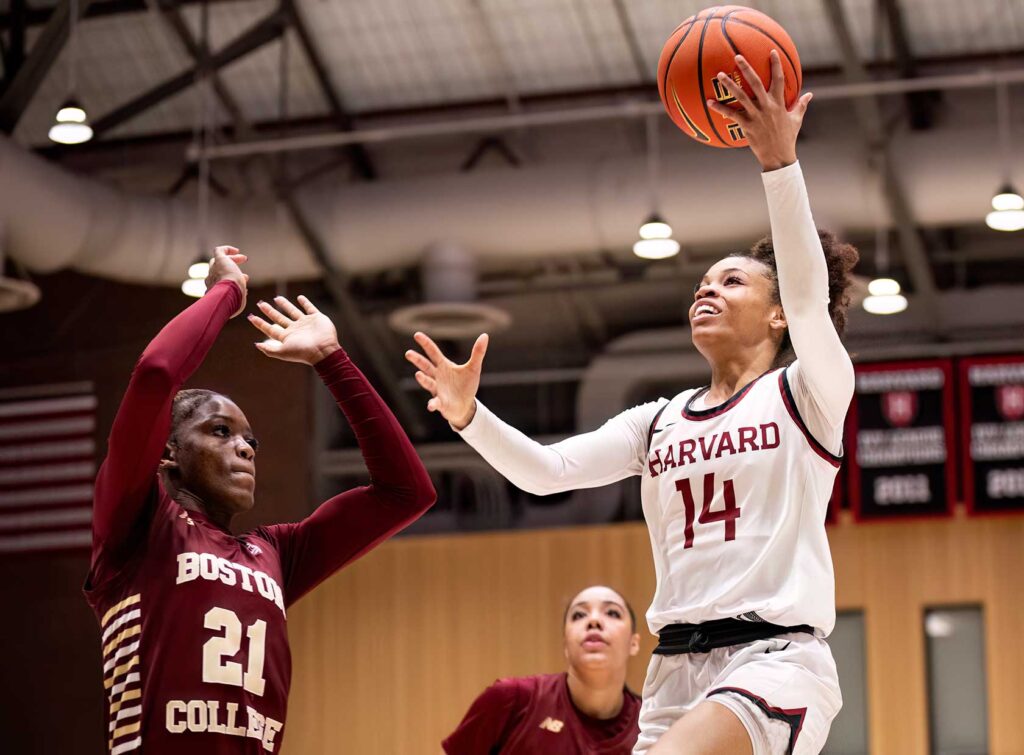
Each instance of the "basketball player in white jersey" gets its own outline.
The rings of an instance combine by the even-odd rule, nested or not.
[[[428,409],[440,412],[487,461],[516,485],[535,495],[602,485],[640,474],[643,506],[652,544],[658,588],[646,619],[660,640],[645,681],[636,754],[819,753],[842,701],[834,662],[825,640],[835,622],[834,575],[824,527],[825,511],[840,460],[842,424],[854,390],[854,369],[838,335],[845,324],[848,277],[858,252],[814,226],[795,143],[811,95],[805,94],[788,110],[783,99],[783,71],[777,53],[772,53],[772,85],[767,91],[746,61],[736,58],[754,94],[748,96],[722,73],[718,78],[745,109],[735,113],[711,101],[708,106],[739,122],[762,169],[773,237],[713,265],[698,284],[689,311],[693,342],[711,366],[711,385],[624,411],[595,431],[548,446],[539,445],[496,417],[475,399],[487,337],[481,335],[467,364],[452,364],[424,333],[415,338],[426,354],[407,352],[421,386],[431,393]]]

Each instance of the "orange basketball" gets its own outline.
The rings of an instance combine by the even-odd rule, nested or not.
[[[709,109],[705,100],[716,99],[724,104],[736,103],[716,78],[718,72],[724,72],[751,94],[750,89],[735,63],[735,55],[742,54],[758,74],[767,89],[771,79],[770,50],[778,49],[785,77],[785,101],[789,107],[797,100],[802,84],[802,74],[797,50],[790,37],[780,25],[764,13],[743,6],[729,5],[708,8],[687,19],[675,29],[663,48],[659,61],[658,84],[662,102],[674,123],[687,135],[705,145],[727,148],[747,146],[747,141],[738,125]]]

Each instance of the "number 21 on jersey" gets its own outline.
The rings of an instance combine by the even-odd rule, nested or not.
[[[715,473],[706,473],[703,478],[703,499],[700,514],[696,516],[696,507],[690,478],[675,480],[675,487],[682,496],[685,520],[684,531],[684,549],[693,547],[694,539],[694,523],[708,524],[724,522],[724,541],[736,540],[736,521],[742,513],[736,503],[736,498],[732,479],[727,479],[722,482],[724,505],[723,510],[711,511],[711,504],[715,496]]]
[[[242,624],[235,612],[221,607],[213,607],[204,615],[204,628],[216,631],[223,631],[223,635],[211,637],[203,646],[203,681],[238,686],[255,695],[263,696],[266,681],[263,676],[265,656],[266,620],[258,620],[248,626],[245,633],[249,643],[246,668],[243,673],[241,663],[225,659],[235,656],[240,651],[242,640]]]

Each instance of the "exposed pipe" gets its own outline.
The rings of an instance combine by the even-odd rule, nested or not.
[[[623,118],[635,118],[660,114],[664,111],[660,102],[629,101],[610,105],[527,113],[516,113],[429,123],[391,126],[216,145],[206,151],[210,159],[236,158],[254,154],[307,150],[362,143],[364,144],[452,135],[501,131]],[[1024,69],[1004,71],[983,70],[971,73],[885,81],[872,81],[818,86],[813,89],[816,100],[861,98],[921,91],[978,88],[1024,82]],[[200,150],[193,147],[187,151],[188,159],[198,161]]]

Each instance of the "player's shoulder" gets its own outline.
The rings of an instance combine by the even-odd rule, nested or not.
[[[511,709],[517,709],[525,707],[541,686],[542,676],[526,676],[524,677],[506,677],[498,679],[481,693],[478,700],[485,703],[490,707],[499,707]]]

